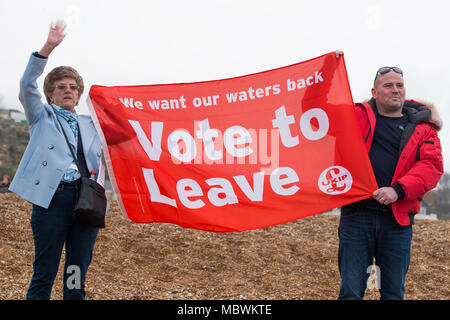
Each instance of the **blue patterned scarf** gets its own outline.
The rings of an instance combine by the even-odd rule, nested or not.
[[[75,112],[73,113],[65,109],[59,107],[55,105],[52,105],[53,109],[57,115],[66,120],[71,129],[76,141],[78,141],[78,116]],[[75,160],[73,160],[72,164],[66,171],[62,178],[62,181],[67,182],[71,182],[76,180],[80,178],[80,174],[77,168]],[[77,150],[75,145],[74,153],[76,154]]]

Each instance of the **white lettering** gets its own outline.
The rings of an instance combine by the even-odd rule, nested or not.
[[[194,200],[195,201],[189,200],[189,197],[197,197],[203,195],[202,189],[197,182],[191,179],[182,179],[178,181],[176,186],[180,201],[184,205],[188,208],[193,209],[197,209],[202,207],[206,204],[200,199]],[[188,187],[191,190],[187,190]]]
[[[184,304],[184,307],[178,307],[177,310],[177,314],[180,315],[204,315],[205,318],[208,318],[210,314],[212,307],[201,307],[203,306],[197,307],[193,307],[189,306],[186,304]]]
[[[144,132],[139,122],[132,120],[128,120],[134,130],[138,138],[138,140],[150,159],[154,161],[159,161],[162,151],[161,146],[161,142],[163,127],[163,122],[151,122],[151,143],[147,136]]]
[[[233,103],[237,101],[237,99],[238,93],[236,92],[234,93],[226,93],[225,95],[227,99],[228,103]]]
[[[253,87],[249,87],[246,91],[242,91],[231,93],[225,93],[228,103],[233,103],[238,101],[244,101],[253,100],[257,98],[260,99],[272,95],[278,95],[281,91],[279,83],[274,85],[268,86],[263,88],[259,88],[255,89]]]
[[[204,106],[208,106],[217,105],[219,97],[221,97],[218,95],[213,95],[215,96],[211,96],[197,97],[193,99],[193,105],[196,107]]]
[[[211,178],[204,181],[211,187],[207,193],[207,197],[211,204],[219,207],[231,204],[235,204],[239,202],[232,185],[231,182],[224,178]],[[177,193],[181,203],[186,207],[192,209],[198,209],[203,207],[206,203],[200,198],[205,196],[199,183],[192,179],[185,178],[177,181],[176,187]],[[270,184],[273,191],[279,195],[288,196],[295,194],[300,188],[296,184],[289,186],[287,185],[299,182],[298,174],[291,168],[287,167],[282,167],[273,171],[270,176]],[[237,185],[247,197],[251,201],[263,201],[265,172],[261,171],[253,174],[253,188],[244,175],[236,176],[232,176]],[[176,201],[166,196],[161,194],[152,169],[143,168],[143,173],[150,195],[150,200],[154,202],[163,203],[177,208]]]
[[[174,207],[177,207],[176,202],[175,200],[167,197],[168,196],[161,195],[159,188],[154,176],[153,169],[150,169],[142,168],[145,181],[150,194],[150,199],[153,203],[154,202],[162,203],[170,205]]]
[[[249,183],[244,175],[236,176],[233,177],[235,181],[240,188],[248,198],[252,201],[263,201],[264,176],[265,172],[258,172],[253,174],[253,190],[249,184]]]
[[[160,100],[148,100],[148,102],[152,110],[159,110]]]
[[[160,107],[164,110],[172,109],[187,108],[186,103],[185,105],[186,98],[185,100],[184,96],[179,96],[181,97],[177,99],[175,98],[167,100],[148,100],[149,107],[153,110],[159,110]]]
[[[231,204],[238,203],[237,197],[230,182],[226,179],[222,178],[212,178],[204,181],[210,186],[217,185],[221,188],[216,187],[212,188],[208,191],[208,198],[213,205],[218,206],[223,206],[227,204]],[[225,197],[220,197],[221,194],[225,195]]]
[[[219,133],[217,129],[210,129],[209,120],[205,119],[199,123],[199,130],[196,131],[197,138],[202,139],[204,144],[204,151],[208,158],[212,160],[218,160],[222,158],[223,154],[222,150],[215,150],[214,145],[213,138],[219,138]]]
[[[315,75],[315,83],[322,82],[324,81],[322,77],[322,72],[318,73],[316,70]]]
[[[324,81],[322,76],[322,72],[320,72],[316,71],[314,75],[315,76],[309,76],[305,78],[301,78],[296,80],[287,79],[286,83],[287,91],[293,91],[293,90],[305,88],[306,86],[310,86]]]
[[[186,163],[192,161],[196,156],[196,145],[194,139],[188,132],[180,130],[175,130],[169,135],[167,143],[169,151],[171,155],[181,161]],[[180,139],[184,144],[185,152],[181,154],[179,143]]]
[[[81,289],[81,271],[79,266],[75,265],[69,265],[67,268],[66,273],[71,275],[67,278],[66,283],[67,288],[71,290],[74,289]],[[73,274],[70,273],[74,272],[73,273]]]
[[[222,305],[221,312],[222,315],[230,314],[237,315],[241,314],[244,315],[270,315],[271,313],[271,305],[265,305],[243,304],[233,304],[231,305]]]
[[[247,129],[241,126],[233,126],[225,130],[224,136],[224,145],[226,149],[232,156],[239,157],[244,157],[250,155],[253,151],[250,146],[245,146],[241,148],[237,148],[237,145],[244,145],[252,142],[251,136]]]
[[[119,98],[119,99],[124,106],[128,108],[136,108],[141,110],[143,109],[143,105],[141,101],[137,101],[133,103],[134,98]]]
[[[290,130],[289,125],[295,123],[294,115],[287,116],[286,113],[285,106],[283,105],[275,111],[275,118],[272,122],[274,128],[279,128],[280,136],[282,143],[285,147],[291,147],[295,146],[299,144],[299,139],[298,135],[293,137]]]
[[[307,111],[301,116],[300,123],[300,128],[304,136],[308,139],[314,141],[318,140],[324,137],[328,133],[329,127],[329,122],[328,117],[325,111],[319,108],[314,108]],[[312,118],[316,118],[318,122],[318,126],[317,130],[313,130],[311,122]]]
[[[299,181],[298,175],[292,168],[286,167],[280,167],[272,172],[270,179],[270,183],[272,188],[274,192],[280,195],[290,196],[296,193],[300,188],[296,185],[287,188],[283,187],[289,184],[294,183]],[[287,177],[282,178],[283,174]]]

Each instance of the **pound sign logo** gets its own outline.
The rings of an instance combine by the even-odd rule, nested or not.
[[[327,194],[332,195],[336,195],[341,194],[347,192],[351,188],[353,180],[351,175],[349,171],[343,167],[339,166],[334,166],[328,168],[322,172],[319,178],[318,182],[318,186],[321,191]]]

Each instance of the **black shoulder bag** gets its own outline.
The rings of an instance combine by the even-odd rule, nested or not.
[[[96,228],[105,228],[105,218],[107,203],[104,186],[102,186],[94,180],[87,176],[81,176],[81,181],[79,193],[79,197],[75,206],[74,211],[75,215],[81,220]],[[68,146],[77,166],[79,172],[82,174],[81,167],[77,158],[74,153],[59,119],[56,117],[60,125]],[[78,139],[80,139],[80,131]]]

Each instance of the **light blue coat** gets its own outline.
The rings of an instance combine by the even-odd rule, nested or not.
[[[19,98],[24,108],[26,117],[30,127],[30,139],[13,180],[10,186],[10,190],[26,200],[41,207],[48,208],[52,198],[55,193],[64,173],[71,164],[73,159],[53,109],[50,105],[42,103],[36,80],[43,72],[48,59],[43,59],[31,55],[30,59],[20,83],[20,89]],[[83,144],[84,153],[89,171],[94,170],[98,173],[101,160],[101,144],[90,115],[79,115],[78,122]],[[74,151],[77,144],[69,126],[65,119],[59,118]]]

